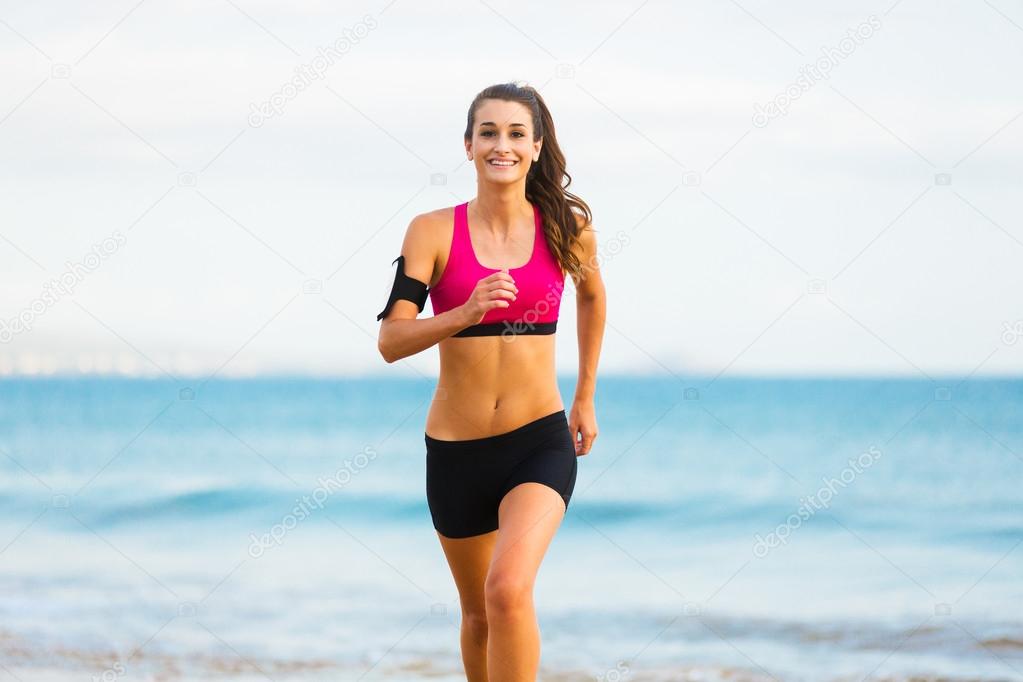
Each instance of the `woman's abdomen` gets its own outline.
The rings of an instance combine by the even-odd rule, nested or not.
[[[530,421],[564,408],[557,384],[554,356],[554,335],[544,336],[520,336],[511,341],[496,337],[451,338],[441,342],[441,371],[426,423],[426,433],[437,439],[456,440],[484,437],[510,431]]]

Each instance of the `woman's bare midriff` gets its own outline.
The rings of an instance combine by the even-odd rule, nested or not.
[[[462,440],[486,437],[510,431],[541,417],[564,409],[557,383],[555,364],[555,334],[547,335],[519,335],[507,340],[502,336],[452,337],[440,341],[440,376],[425,425],[427,435],[440,440]]]

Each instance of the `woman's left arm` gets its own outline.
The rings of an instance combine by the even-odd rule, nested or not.
[[[577,322],[579,365],[577,385],[569,418],[569,425],[577,456],[588,454],[598,433],[594,405],[598,361],[604,332],[606,312],[606,295],[600,272],[596,238],[592,224],[583,226],[583,216],[575,214],[582,229],[576,252],[582,265],[582,275],[575,280],[577,308]]]

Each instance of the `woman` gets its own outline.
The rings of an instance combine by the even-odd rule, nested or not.
[[[594,406],[596,371],[604,327],[605,301],[588,205],[563,189],[570,184],[550,113],[534,88],[510,83],[485,88],[471,103],[464,139],[467,156],[477,167],[477,197],[469,202],[418,216],[408,225],[389,302],[380,314],[379,350],[388,363],[439,344],[441,373],[425,425],[427,496],[432,519],[459,593],[462,612],[461,646],[468,682],[533,682],[539,668],[540,640],[531,594],[540,563],[566,511],[576,480],[577,456],[589,453],[597,433]],[[568,418],[556,383],[554,339],[565,272],[574,278],[578,313],[579,379]],[[415,319],[425,306],[428,287],[435,316],[420,320]]]

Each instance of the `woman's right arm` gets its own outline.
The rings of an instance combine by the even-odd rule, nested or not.
[[[507,272],[498,272],[480,280],[469,299],[464,303],[440,314],[416,320],[419,310],[417,304],[405,299],[397,299],[381,322],[378,338],[378,349],[385,361],[389,363],[418,353],[465,328],[479,322],[489,309],[509,306],[507,299],[514,300],[517,289]],[[413,219],[407,230],[401,252],[404,257],[405,275],[423,283],[430,283],[435,266],[439,240],[433,223],[425,216],[420,215]]]

